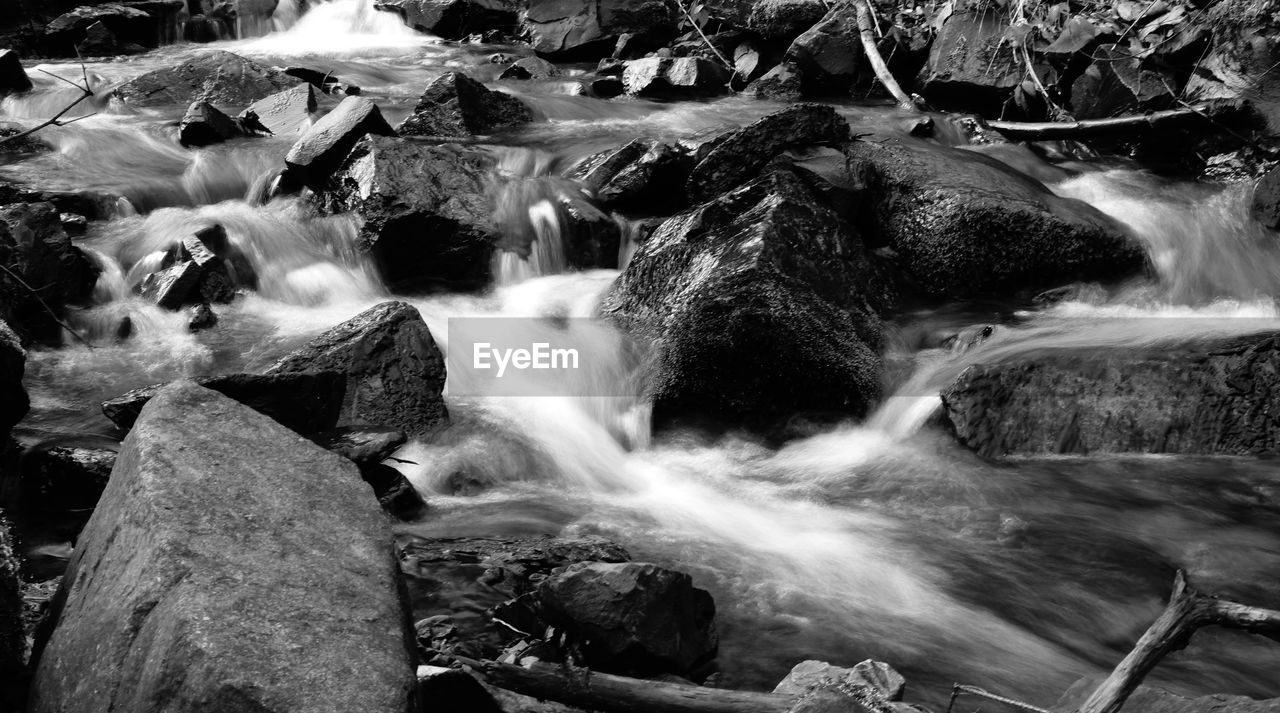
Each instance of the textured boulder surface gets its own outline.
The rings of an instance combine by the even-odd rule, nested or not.
[[[448,39],[461,39],[470,34],[494,30],[507,34],[515,33],[519,4],[508,0],[377,0],[374,5],[375,9],[397,13],[408,27]]]
[[[794,39],[820,21],[828,13],[827,5],[820,0],[760,0],[752,4],[747,23],[748,27],[767,39],[787,41]]]
[[[955,11],[945,20],[931,46],[927,61],[918,78],[919,91],[936,104],[951,109],[978,111],[997,116],[1001,106],[1024,80],[1026,70],[1023,59],[1015,48],[1024,41],[1028,25],[1011,29],[1006,17],[993,7],[989,8],[975,0],[957,3]]]
[[[854,7],[848,2],[836,3],[819,22],[796,38],[787,51],[785,59],[795,65],[801,74],[804,93],[816,95],[829,94],[841,95],[849,93],[863,66],[864,61]]]
[[[583,640],[588,665],[606,671],[686,674],[715,657],[718,647],[718,635],[714,623],[715,606],[710,594],[694,586],[689,575],[645,563],[616,563],[582,562],[554,573],[539,585],[538,595],[542,616]]]
[[[874,279],[856,233],[792,171],[779,168],[705,205],[664,221],[641,246],[607,298],[605,309],[630,333],[651,345],[649,387],[657,419],[688,416],[721,419],[746,425],[765,425],[800,411],[864,414],[878,395],[880,363],[873,348],[879,345],[879,322],[867,306],[867,286]]]
[[[60,342],[61,328],[47,312],[45,305],[56,311],[68,305],[82,304],[90,298],[99,270],[71,240],[63,229],[58,209],[51,203],[18,203],[0,207],[0,262],[19,277],[26,286],[40,286],[43,304],[24,286],[7,273],[0,272],[0,319],[7,321],[10,327],[24,337],[55,344]]]
[[[539,57],[526,57],[516,61],[506,68],[498,78],[505,80],[541,80],[562,75],[560,69],[550,62]]]
[[[493,160],[484,150],[455,145],[438,145],[372,136],[361,140],[316,196],[325,212],[352,212],[362,219],[360,247],[371,252],[385,282],[395,291],[410,291],[444,287],[472,288],[486,285],[491,271],[490,258],[499,236],[494,227],[487,187]]]
[[[1253,192],[1251,207],[1252,213],[1257,220],[1267,227],[1274,230],[1280,230],[1280,167],[1277,167],[1264,176],[1256,185]]]
[[[295,189],[305,186],[315,189],[333,174],[358,142],[366,135],[394,136],[395,132],[386,121],[377,105],[369,99],[350,95],[330,112],[313,124],[291,148],[285,159],[286,169],[281,178],[282,186]]]
[[[347,375],[346,391],[339,423],[343,425],[364,424],[394,427],[412,435],[424,434],[446,423],[448,415],[442,396],[445,379],[445,361],[429,330],[416,309],[404,302],[387,302],[376,306],[327,331],[276,363],[267,374],[283,374],[324,371]]]
[[[133,107],[181,106],[203,99],[222,109],[241,108],[267,96],[294,86],[297,81],[288,75],[226,51],[206,51],[173,67],[155,70],[127,82],[116,89],[114,95]]]
[[[242,114],[242,118],[252,114],[260,126],[270,131],[272,135],[286,137],[303,133],[310,126],[313,114],[317,111],[317,103],[313,87],[309,82],[265,97],[255,102]]]
[[[629,33],[635,35],[640,42],[654,45],[676,34],[678,11],[674,4],[665,0],[530,0],[521,24],[533,48],[539,54],[562,58],[607,56],[620,36]]]
[[[457,137],[475,134],[490,134],[497,130],[526,124],[534,120],[531,111],[517,98],[505,93],[488,89],[481,83],[460,72],[447,72],[431,82],[421,96],[411,115],[396,128],[401,136],[434,136]]]
[[[799,100],[803,94],[803,85],[799,68],[793,62],[783,62],[774,67],[758,78],[751,82],[745,90],[745,93],[756,98],[782,102],[791,102]]]
[[[43,645],[31,693],[30,711],[276,711],[407,713],[414,697],[414,652],[399,594],[391,535],[374,499],[350,462],[317,446],[245,406],[187,381],[164,388],[149,404],[125,442],[103,498],[78,541],[60,592],[56,627]]]
[[[12,50],[4,49],[0,51],[0,94],[15,92],[23,92],[31,89],[32,83],[22,66],[19,55]]]
[[[1074,453],[1174,453],[1240,455],[1275,455],[1280,451],[1280,337],[1269,334],[1229,339],[1202,345],[1167,345],[1139,351],[1131,348],[1051,352],[968,368],[942,393],[944,422],[962,444],[983,455]]]
[[[240,126],[229,116],[215,107],[207,101],[199,100],[191,104],[179,125],[179,138],[181,145],[189,147],[201,147],[226,141],[243,135]]]
[[[196,379],[195,383],[233,399],[299,433],[311,433],[332,428],[338,420],[345,392],[345,378],[341,372],[317,370],[313,373],[259,375],[253,374],[231,374]],[[103,403],[102,409],[105,416],[123,430],[131,429],[146,403],[164,388],[166,384],[157,384],[133,390]]]
[[[1146,263],[1145,249],[1123,227],[1083,201],[1055,196],[1044,185],[994,159],[975,152],[930,145],[901,137],[869,136],[848,145],[853,180],[864,193],[864,234],[897,252],[900,265],[929,295],[959,297],[1005,292],[1025,288],[1048,288],[1079,280],[1119,279],[1141,271]]]
[[[867,659],[850,668],[838,667],[822,661],[810,660],[797,664],[775,688],[773,692],[799,696],[821,687],[839,687],[868,690],[872,696],[885,701],[901,701],[907,684],[905,678],[886,663]]]
[[[717,95],[725,91],[729,80],[728,72],[720,65],[704,58],[691,56],[674,58],[666,57],[651,57],[627,61],[622,77],[625,90],[629,94],[645,97],[674,99]]]
[[[29,399],[22,382],[25,372],[25,364],[26,354],[17,335],[4,321],[0,319],[0,440],[3,440],[11,428],[25,416],[29,406]]]
[[[597,196],[602,205],[610,209],[642,214],[668,214],[683,207],[683,196],[671,187],[684,185],[692,168],[692,158],[682,146],[649,139],[636,139],[626,144],[590,157],[575,168],[570,175],[580,181]]]
[[[16,706],[23,692],[18,688],[25,679],[26,638],[22,619],[23,603],[20,590],[19,561],[8,521],[0,509],[0,710],[19,710]]]

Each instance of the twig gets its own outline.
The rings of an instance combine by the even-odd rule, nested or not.
[[[951,713],[955,703],[960,695],[965,694],[980,697],[1033,713],[1051,713],[1047,710],[1025,702],[991,693],[979,687],[956,683],[953,688],[946,713]]]
[[[58,317],[54,311],[45,301],[40,295],[38,291],[25,282],[22,278],[5,265],[0,264],[0,270],[2,270],[15,280],[19,285],[27,290],[40,304],[53,320],[57,324],[73,336],[91,350],[93,349],[92,344],[88,341],[69,325]]]
[[[889,70],[876,45],[870,12],[868,8],[869,0],[854,0],[860,36],[864,50],[880,83],[894,96],[901,108],[918,113],[919,107],[902,89]]]
[[[1145,114],[1111,118],[1066,121],[1062,122],[1017,122],[998,120],[986,120],[985,125],[1000,132],[1008,138],[1020,140],[1034,140],[1075,139],[1087,136],[1130,131],[1137,129],[1160,127],[1182,123],[1192,120],[1203,120],[1207,115],[1208,105],[1200,104],[1182,108],[1152,112]]]
[[[68,113],[86,99],[95,95],[87,77],[87,69],[81,61],[83,87],[62,77],[40,70],[49,75],[77,87],[82,93],[81,95],[50,119],[34,127],[11,136],[0,138],[0,145],[24,138],[50,126],[62,126],[87,117],[81,117],[65,122],[60,121],[61,117]]]
[[[730,86],[732,86],[733,77],[737,75],[736,66],[728,61],[724,56],[714,45],[688,10],[683,2],[678,2],[678,4],[688,20],[706,44],[720,61],[730,70],[731,74],[729,82]]]

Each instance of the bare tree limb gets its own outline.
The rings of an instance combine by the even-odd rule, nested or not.
[[[1079,120],[1056,122],[1017,122],[998,120],[987,120],[984,124],[1011,139],[1030,140],[1075,139],[1108,134],[1130,132],[1135,130],[1161,128],[1202,121],[1208,118],[1212,109],[1206,104],[1197,104],[1181,108],[1113,118]]]
[[[42,72],[74,86],[82,92],[80,96],[48,120],[36,126],[11,136],[0,138],[0,145],[27,137],[49,126],[63,126],[86,117],[81,117],[66,122],[60,121],[62,117],[88,98],[94,96],[87,74],[87,69],[82,61],[81,65],[83,81],[83,85],[79,85],[69,80],[42,70]]]
[[[905,110],[919,112],[919,107],[902,89],[889,70],[876,45],[875,31],[869,8],[869,0],[854,0],[858,27],[863,48],[866,55],[872,66],[878,80],[894,97],[897,101],[899,106]]]

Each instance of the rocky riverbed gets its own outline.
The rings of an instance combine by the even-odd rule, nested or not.
[[[593,0],[147,0],[106,3],[21,3],[0,24],[0,564],[0,710],[543,711],[600,710],[882,711],[999,709],[1002,698],[1074,712],[1163,610],[1178,571],[1198,589],[1260,608],[1280,609],[1280,390],[1280,167],[1280,8],[1271,0],[1056,3]],[[1122,710],[1280,711],[1280,650],[1262,636],[1211,628],[1159,664]],[[542,346],[573,354],[573,365],[529,372],[499,348]],[[482,352],[523,373],[505,381],[480,366]],[[875,55],[910,96],[889,100]],[[996,694],[951,700],[957,682]]]

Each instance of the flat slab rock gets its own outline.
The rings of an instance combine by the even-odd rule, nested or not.
[[[355,466],[235,401],[186,381],[163,389],[148,405],[126,441],[106,491],[82,535],[63,582],[56,627],[45,643],[35,675],[29,710],[35,713],[209,711],[406,713],[415,697],[412,640],[399,595],[390,531]]]

